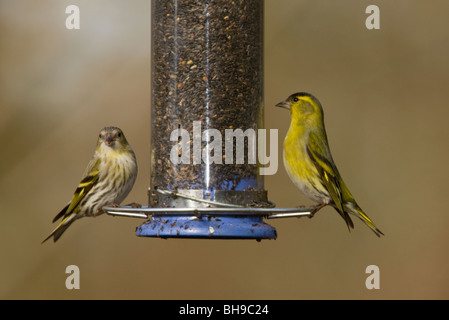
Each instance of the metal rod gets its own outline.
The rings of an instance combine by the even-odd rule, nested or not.
[[[296,217],[310,216],[312,212],[307,211],[308,212],[286,213],[282,213],[274,214],[267,216],[267,219],[287,218]]]
[[[253,208],[249,207],[229,208],[153,208],[149,207],[133,208],[129,206],[123,206],[119,207],[103,207],[103,209],[107,214],[112,215],[136,218],[148,219],[151,215],[230,215],[258,215],[265,216],[269,219],[309,216],[313,212],[314,208]]]

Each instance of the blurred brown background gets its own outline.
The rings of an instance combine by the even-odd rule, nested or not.
[[[449,3],[443,0],[426,3],[417,0],[387,1],[326,1],[298,0],[266,1],[265,26],[265,87],[266,129],[278,128],[280,144],[288,128],[288,113],[272,106],[295,91],[309,91],[321,99],[334,160],[359,203],[387,236],[379,239],[357,219],[355,231],[349,233],[343,221],[332,208],[325,208],[312,219],[289,219],[268,221],[277,229],[279,239],[268,241],[150,239],[135,237],[135,229],[143,220],[104,216],[77,221],[57,244],[41,242],[53,228],[51,220],[71,196],[93,152],[97,134],[104,125],[116,125],[123,129],[138,158],[140,171],[135,187],[125,202],[147,203],[147,189],[149,184],[150,98],[150,1],[33,1],[1,0],[0,5],[0,133],[2,143],[0,162],[0,298],[11,299],[333,299],[449,299],[449,215],[447,211],[448,174],[449,28],[447,17]],[[280,208],[309,203],[292,184],[285,173],[279,148],[279,169],[276,175],[264,178],[269,197]],[[71,4],[79,5],[81,12],[81,30],[67,30],[65,8]],[[72,264],[78,265],[81,275],[81,290],[67,290],[65,268]],[[370,3],[380,6],[380,30],[367,30],[365,9]],[[372,264],[380,267],[380,290],[367,290],[365,268]]]

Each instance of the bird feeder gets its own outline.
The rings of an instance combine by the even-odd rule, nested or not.
[[[310,213],[308,209],[277,209],[268,199],[257,151],[259,130],[264,128],[263,57],[263,26],[264,0],[153,0],[151,8],[152,76],[151,113],[151,166],[148,207],[139,208],[121,207],[104,209],[110,214],[144,218],[148,220],[137,228],[137,236],[171,238],[276,239],[276,229],[264,222],[265,218],[306,215]]]

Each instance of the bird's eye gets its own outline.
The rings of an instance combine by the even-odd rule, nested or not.
[[[121,138],[122,135],[121,132],[118,132],[117,135],[118,138]]]
[[[298,97],[294,97],[293,100],[294,102],[298,102],[299,100],[299,98]]]

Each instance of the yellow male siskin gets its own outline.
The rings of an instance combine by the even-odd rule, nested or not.
[[[131,190],[137,176],[137,164],[135,155],[131,147],[128,143],[121,129],[114,127],[106,127],[101,130],[99,135],[94,155],[88,165],[83,178],[76,189],[71,201],[59,212],[53,220],[53,223],[62,217],[62,221],[54,230],[43,242],[47,241],[52,235],[55,243],[70,225],[77,219],[87,216],[96,216],[103,213],[102,207],[109,205],[115,206],[120,204],[124,200]]]
[[[284,141],[284,165],[289,176],[293,183],[308,197],[319,204],[314,211],[312,215],[324,206],[329,205],[333,206],[345,221],[349,230],[354,226],[349,213],[361,219],[377,236],[384,235],[359,206],[342,179],[332,158],[324,125],[324,116],[322,107],[319,101],[311,94],[301,92],[293,94],[275,106],[289,109],[291,113],[291,121],[289,129]]]

